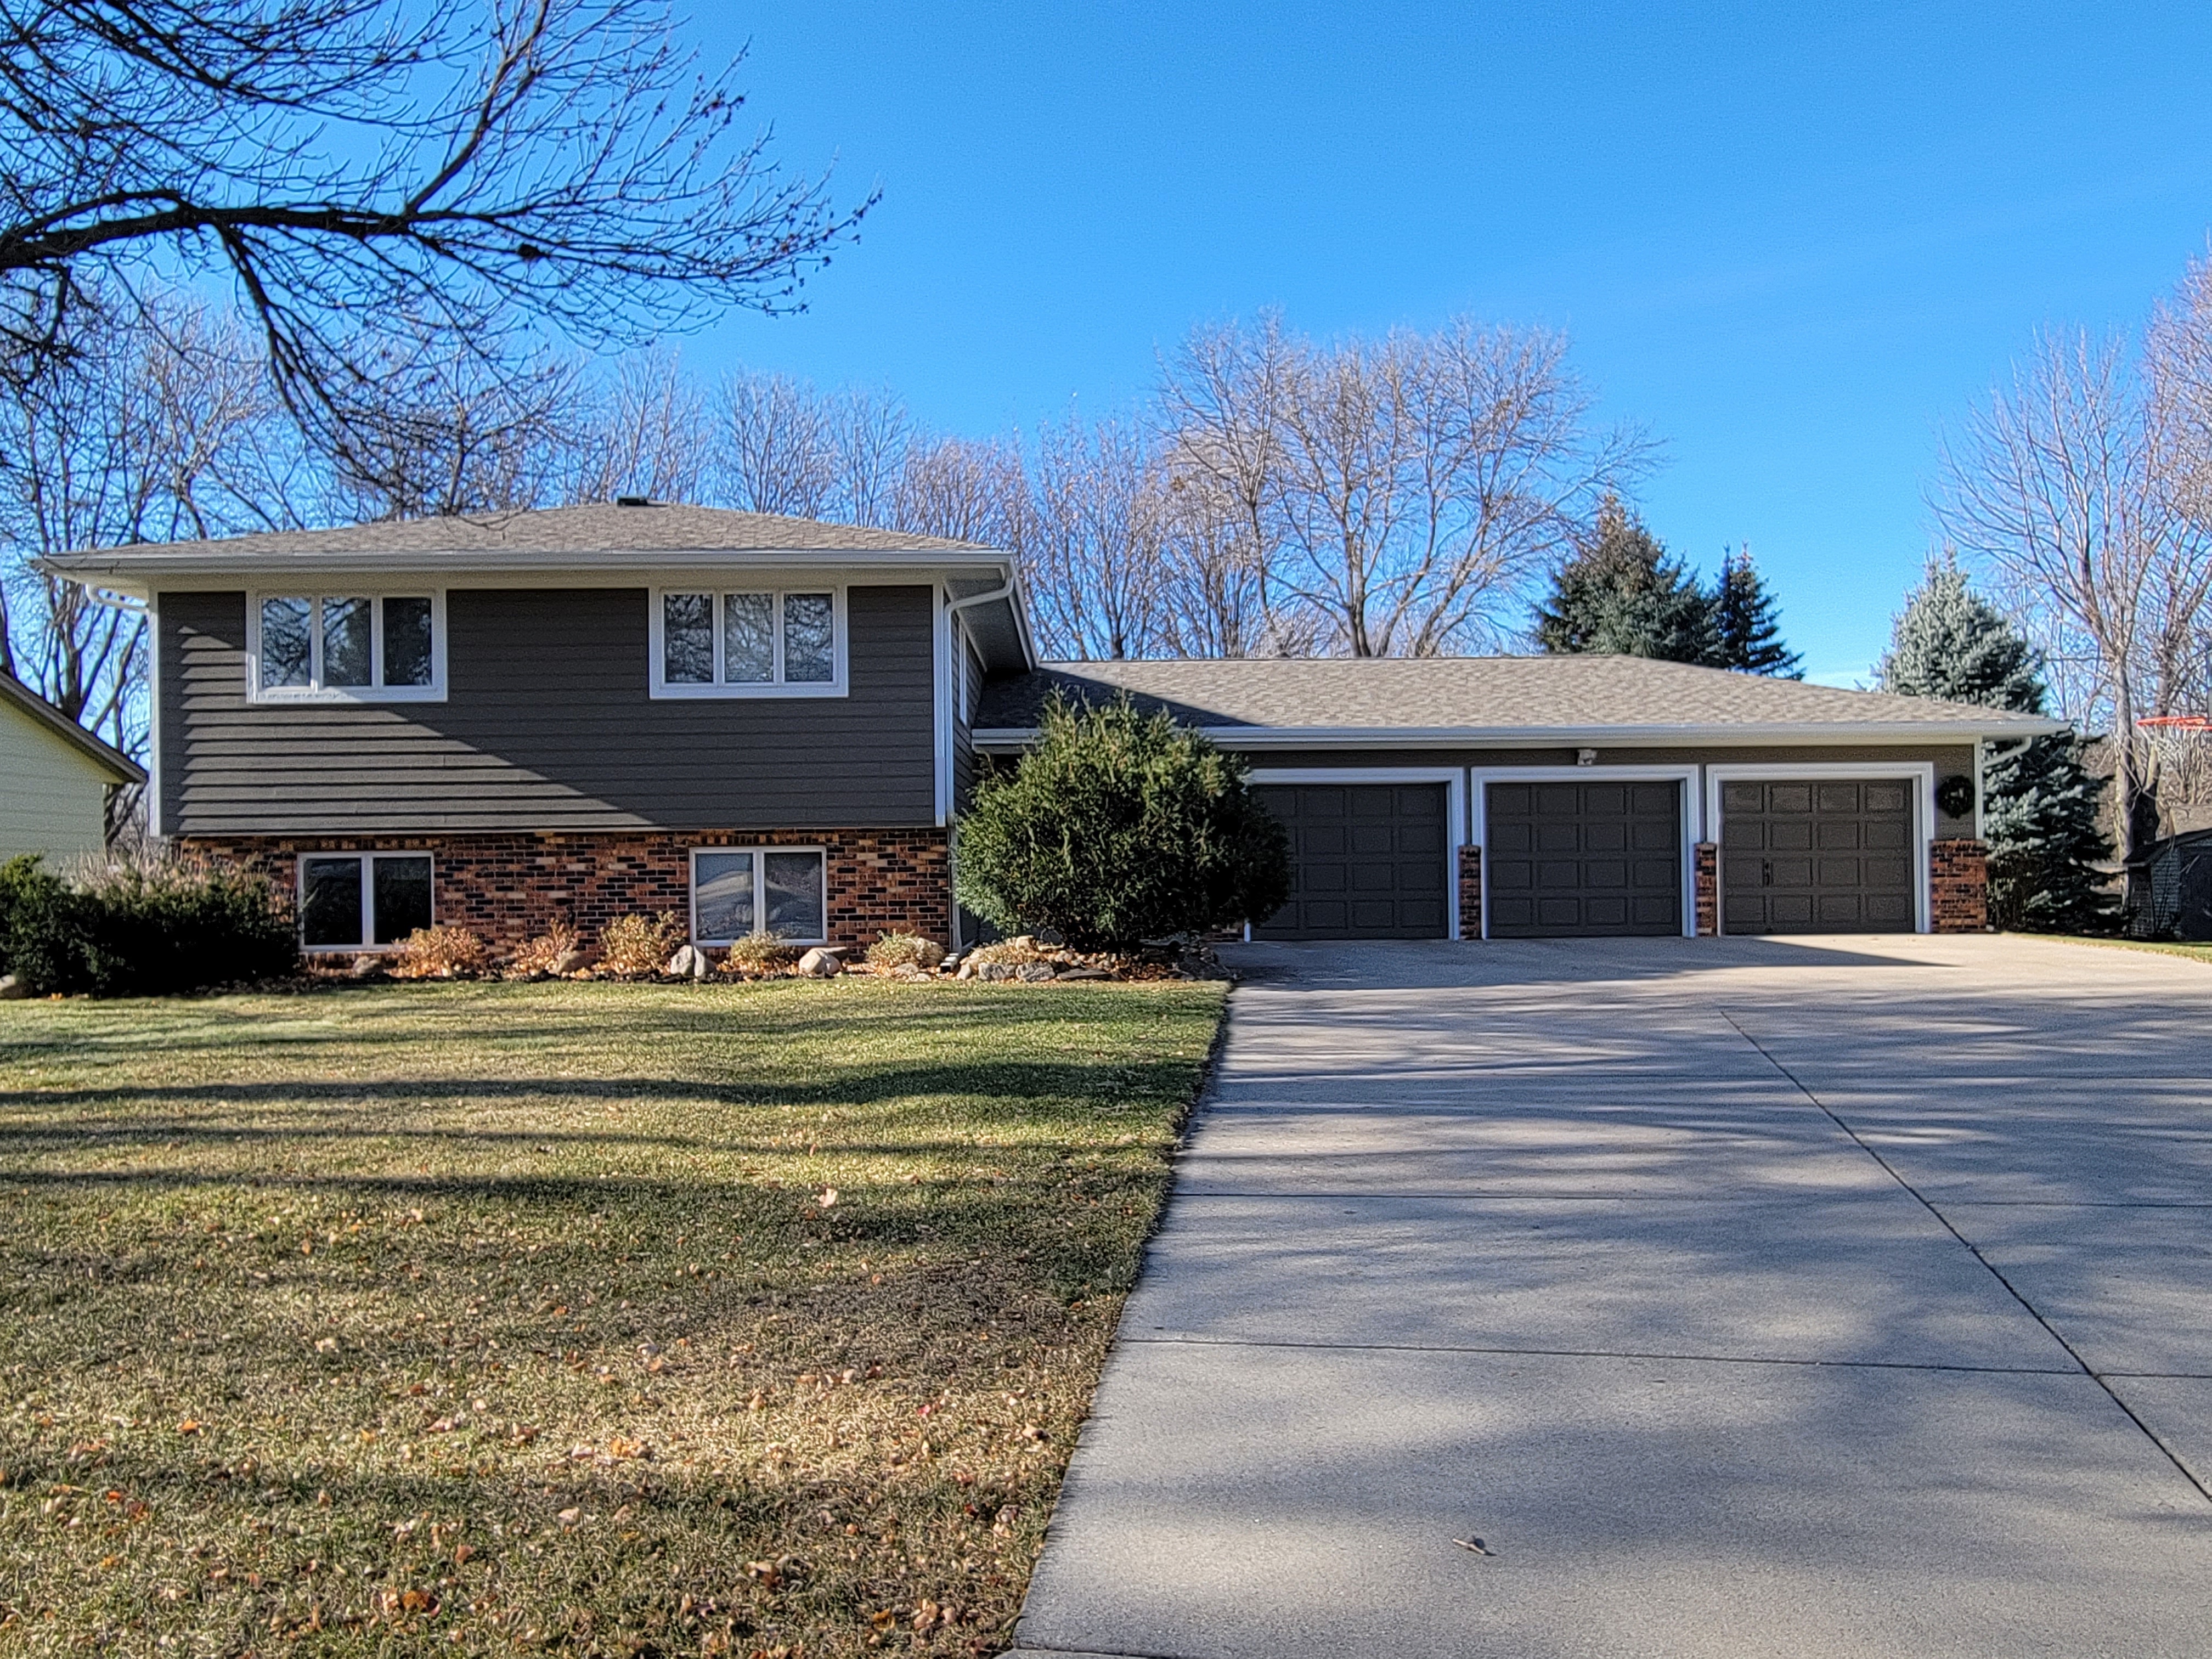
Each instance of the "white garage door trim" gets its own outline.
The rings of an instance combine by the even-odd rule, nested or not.
[[[1895,780],[1914,784],[1915,932],[1932,933],[1930,906],[1930,866],[1935,813],[1935,763],[1924,761],[1880,763],[1820,763],[1794,764],[1714,764],[1705,767],[1705,819],[1715,843],[1722,838],[1722,784],[1730,781],[1772,782],[1803,780]],[[1717,870],[1716,916],[1719,916]]]
[[[1674,766],[1592,766],[1510,767],[1474,768],[1470,771],[1474,842],[1485,849],[1485,879],[1482,885],[1481,939],[1489,939],[1489,885],[1487,878],[1486,786],[1491,782],[1550,781],[1588,781],[1596,778],[1626,781],[1672,781],[1680,783],[1682,936],[1696,937],[1695,884],[1695,846],[1701,838],[1698,768],[1693,764]]]
[[[1248,775],[1252,785],[1358,783],[1442,783],[1447,787],[1448,842],[1446,854],[1447,938],[1461,938],[1458,868],[1460,849],[1467,842],[1466,772],[1462,768],[1285,768],[1254,769]],[[1245,937],[1251,937],[1249,922]]]

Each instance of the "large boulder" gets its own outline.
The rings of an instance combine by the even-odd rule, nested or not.
[[[816,947],[807,951],[798,961],[796,970],[800,975],[823,978],[834,977],[844,971],[844,965],[836,951],[823,947]]]

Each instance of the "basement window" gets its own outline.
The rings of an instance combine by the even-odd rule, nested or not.
[[[701,945],[728,945],[757,932],[769,932],[792,944],[818,944],[826,941],[826,856],[820,848],[698,848],[692,853],[692,939]]]
[[[428,854],[303,854],[299,860],[298,912],[303,947],[309,951],[379,949],[401,945],[415,930],[433,926],[433,863]]]

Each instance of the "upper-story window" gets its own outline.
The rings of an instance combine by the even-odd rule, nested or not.
[[[763,589],[724,591],[670,589],[653,596],[652,693],[654,696],[843,696],[848,665],[842,590]]]
[[[249,608],[249,693],[256,701],[430,701],[445,696],[444,618],[441,595],[264,594],[254,596]]]

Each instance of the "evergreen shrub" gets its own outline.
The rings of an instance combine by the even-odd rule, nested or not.
[[[31,991],[106,996],[170,994],[279,976],[297,967],[297,945],[288,904],[267,879],[234,871],[204,869],[163,862],[127,863],[98,870],[76,882],[64,881],[29,856],[0,866],[0,971],[14,973]]]
[[[1266,918],[1289,894],[1288,848],[1283,828],[1249,791],[1243,763],[1161,714],[1140,714],[1126,696],[1102,707],[1077,709],[1057,699],[1044,712],[1036,744],[1011,771],[986,775],[958,824],[957,891],[961,902],[1009,934],[1054,930],[1077,949],[1125,949],[1139,942]]]

